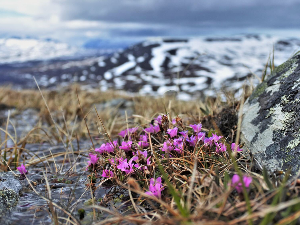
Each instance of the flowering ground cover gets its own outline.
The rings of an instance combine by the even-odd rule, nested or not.
[[[118,181],[125,182],[130,178],[134,178],[139,185],[150,190],[144,194],[156,197],[160,199],[166,186],[162,182],[161,171],[159,171],[159,165],[171,165],[173,174],[175,175],[183,173],[179,170],[185,170],[188,174],[192,174],[188,165],[181,164],[180,159],[184,159],[186,161],[199,163],[200,168],[208,167],[221,158],[225,161],[229,162],[227,150],[227,145],[222,137],[214,133],[207,134],[201,131],[202,126],[201,123],[197,124],[191,124],[188,126],[183,125],[181,118],[177,117],[173,120],[166,115],[160,115],[153,119],[152,123],[143,128],[136,127],[123,130],[119,133],[120,139],[102,144],[100,148],[95,148],[94,152],[89,154],[89,161],[86,169],[96,175],[100,174],[104,178],[111,178],[111,181],[118,183]],[[238,181],[239,176],[235,174],[231,185],[234,185],[238,192],[242,192],[242,183]],[[241,152],[242,150],[236,143],[231,143],[231,152]],[[205,167],[200,156],[209,155],[210,159],[206,163]],[[244,181],[247,188],[250,184],[249,178]],[[100,155],[98,158],[97,153]]]
[[[173,99],[151,99],[144,97],[134,98],[135,115],[122,117],[116,116],[117,108],[106,112],[99,112],[92,106],[95,102],[84,102],[102,93],[78,93],[70,91],[66,97],[72,97],[72,101],[61,102],[69,110],[61,117],[54,104],[61,101],[62,96],[51,93],[44,93],[48,108],[41,108],[40,114],[42,126],[37,126],[20,140],[16,140],[12,146],[6,144],[9,135],[2,142],[1,157],[7,161],[0,161],[1,170],[12,170],[23,180],[27,179],[34,191],[39,181],[44,188],[39,195],[47,205],[47,215],[54,224],[69,222],[71,224],[150,224],[298,224],[300,204],[299,195],[299,179],[289,177],[288,171],[269,175],[265,169],[258,168],[248,149],[244,148],[238,137],[238,112],[244,99],[224,102],[219,98],[207,100],[204,105],[197,102],[177,102]],[[52,152],[45,156],[39,158],[34,155],[25,154],[28,142],[40,143],[49,142],[63,143],[66,152],[60,153]],[[53,196],[62,196],[65,191],[72,191],[69,186],[58,186],[62,189],[58,192],[56,184],[75,185],[77,181],[86,188],[84,192],[90,193],[89,199],[79,209],[76,204],[81,200],[81,195],[70,205],[61,197],[54,198]],[[44,179],[31,181],[36,174],[31,174],[38,163],[44,163]],[[83,151],[75,150],[74,146],[81,138],[90,142],[90,147]],[[76,166],[87,179],[84,184],[76,177]],[[10,90],[5,96],[13,96],[16,102],[21,94]],[[25,98],[31,108],[30,99],[38,100],[31,91]],[[12,102],[2,96],[7,104]],[[15,105],[23,106],[18,101]],[[50,185],[46,184],[49,177]]]
[[[251,168],[252,161],[245,159],[242,147],[236,143],[228,143],[224,137],[215,130],[202,130],[202,124],[198,123],[186,125],[180,117],[172,118],[167,114],[155,117],[149,125],[128,128],[119,132],[119,138],[113,141],[108,137],[110,141],[93,150],[99,153],[99,158],[96,164],[88,163],[87,170],[94,176],[101,176],[104,183],[108,182],[112,185],[118,185],[131,192],[135,193],[134,197],[130,194],[130,199],[135,211],[127,216],[122,216],[107,221],[124,222],[142,224],[150,221],[154,223],[175,224],[196,223],[202,221],[212,224],[267,224],[277,216],[273,213],[265,213],[265,218],[260,217],[263,210],[256,202],[256,198],[270,198],[262,189],[275,191],[275,185],[270,183],[266,170],[263,177],[255,172],[255,169]],[[281,182],[279,190],[286,185],[287,174],[283,179],[277,178],[277,182]],[[294,212],[299,205],[300,201],[297,201],[296,205],[290,209]],[[274,193],[277,197],[283,193],[279,191]],[[290,217],[287,221],[294,221],[295,219]],[[95,188],[96,184],[90,183]],[[104,200],[100,203],[105,205]],[[272,203],[276,202],[275,197]]]

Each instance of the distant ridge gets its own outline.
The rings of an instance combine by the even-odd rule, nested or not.
[[[274,45],[275,59],[275,65],[279,65],[288,59],[300,46],[300,40],[295,38],[285,39],[263,35],[246,35],[230,37],[210,37],[175,39],[169,38],[156,38],[141,42],[107,56],[95,57],[89,57],[84,59],[59,61],[47,64],[35,64],[22,69],[6,68],[6,74],[14,74],[23,73],[26,78],[31,79],[29,75],[35,75],[45,87],[57,84],[65,84],[76,81],[106,90],[107,88],[119,89],[153,95],[161,95],[168,91],[179,91],[179,99],[189,99],[193,96],[214,95],[216,90],[227,87],[238,92],[243,84],[249,77],[253,77],[252,73],[260,76]],[[63,44],[62,49],[66,49],[68,53],[72,54],[73,49]],[[253,78],[254,83],[258,82],[257,78]]]
[[[34,60],[49,60],[55,58],[71,56],[75,55],[79,50],[79,49],[70,46],[64,43],[61,43],[52,39],[40,39],[28,38],[13,37],[9,38],[0,38],[0,63],[4,63],[23,62]]]
[[[300,44],[300,40],[296,39],[281,39],[274,37],[263,35],[248,35],[250,34],[231,37],[210,37],[183,39],[157,38],[136,44],[122,51],[115,53],[109,57],[102,57],[91,66],[92,70],[88,70],[80,76],[86,76],[86,80],[90,80],[89,74],[94,74],[103,89],[110,88],[123,89],[134,92],[139,92],[144,94],[159,95],[164,94],[167,90],[180,91],[179,97],[183,99],[188,99],[192,96],[207,95],[212,95],[215,90],[219,90],[223,87],[229,87],[238,90],[246,80],[254,73],[260,76],[274,45],[275,55],[275,64],[278,65],[285,61],[290,57],[292,53],[299,49]],[[254,77],[253,83],[258,82]]]

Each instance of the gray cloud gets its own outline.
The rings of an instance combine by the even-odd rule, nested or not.
[[[94,0],[83,1],[79,0],[67,0],[61,2],[61,16],[63,20],[81,19],[82,20],[98,20],[107,22],[122,23],[127,22],[149,24],[159,24],[194,27],[198,26],[203,27],[215,26],[218,27],[234,27],[238,26],[243,27],[249,26],[264,27],[288,26],[293,27],[298,26],[298,13],[300,9],[300,5],[299,1],[293,0],[264,0],[266,1],[250,0],[245,1],[237,0],[228,0],[224,1],[214,0],[145,0],[102,0],[98,1]]]
[[[144,38],[150,36],[183,36],[207,34],[210,35],[218,34],[225,35],[232,34],[226,32],[232,30],[236,33],[242,33],[244,28],[251,29],[255,32],[258,30],[263,31],[267,29],[300,28],[299,10],[300,12],[300,0],[193,0],[79,0],[51,0],[47,1],[31,0],[26,1],[16,0],[19,4],[13,4],[9,1],[5,2],[11,4],[6,4],[0,3],[0,11],[6,12],[7,17],[1,17],[0,24],[0,36],[4,34],[15,35],[28,35],[50,37],[78,44],[83,43],[86,39],[97,38]],[[29,15],[26,17],[18,17],[14,13]],[[28,1],[32,3],[33,8],[27,4]]]

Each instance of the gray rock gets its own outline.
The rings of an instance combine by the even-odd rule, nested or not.
[[[15,206],[16,206],[19,199],[19,194],[14,191],[10,189],[4,189],[0,190],[0,218],[7,212]]]
[[[290,59],[275,69],[275,70],[264,82],[257,86],[253,93],[245,103],[243,110],[243,118],[241,130],[241,140],[245,143],[245,147],[249,149],[260,166],[268,169],[272,173],[276,171],[285,171],[290,168],[293,175],[297,174],[300,168],[300,80],[300,53],[298,52]]]
[[[6,189],[10,189],[16,192],[17,194],[22,188],[22,186],[19,180],[14,177],[13,173],[9,172],[5,173],[0,173],[0,190]]]
[[[16,179],[12,173],[0,173],[0,218],[7,212],[16,205],[19,199],[19,192],[22,188],[22,186],[20,182]]]

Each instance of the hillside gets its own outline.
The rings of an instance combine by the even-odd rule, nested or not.
[[[109,88],[126,90],[143,94],[160,95],[169,90],[180,91],[179,98],[188,99],[192,96],[205,95],[213,95],[213,90],[219,90],[223,87],[229,87],[238,90],[247,78],[251,76],[251,72],[261,75],[265,64],[274,47],[275,57],[275,65],[279,65],[286,60],[299,49],[300,39],[282,39],[275,37],[260,35],[242,35],[231,38],[211,38],[207,37],[184,39],[166,39],[160,38],[149,40],[133,45],[128,48],[109,55],[98,57],[89,57],[73,60],[58,60],[40,63],[31,61],[30,65],[22,63],[16,67],[14,63],[0,66],[7,76],[13,77],[17,76],[22,78],[33,85],[31,75],[35,75],[44,87],[56,85],[58,83],[80,82],[98,87],[100,85],[101,89],[105,90]],[[74,51],[66,47],[60,47],[65,54]],[[45,51],[41,48],[40,55],[51,56]],[[55,55],[64,55],[58,51]],[[28,56],[28,60],[35,57]],[[257,78],[252,81],[257,83]]]

